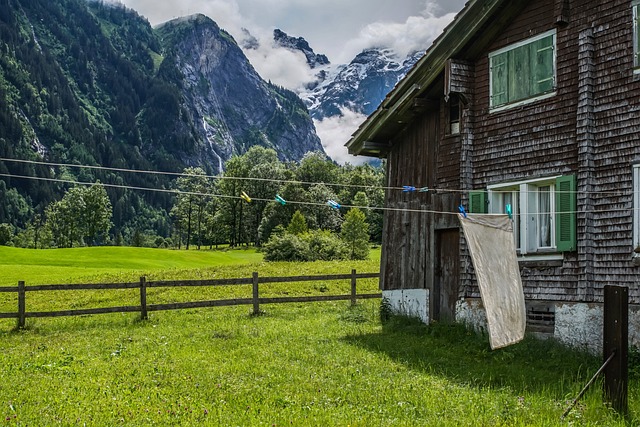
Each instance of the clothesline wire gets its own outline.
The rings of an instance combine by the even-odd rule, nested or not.
[[[19,159],[12,159],[0,157],[0,161],[7,161],[21,163],[61,167],[83,168],[87,169],[144,174],[173,176],[178,177],[195,177],[212,179],[217,180],[236,180],[247,181],[270,182],[286,184],[316,185],[321,184],[338,187],[351,188],[367,188],[397,190],[403,190],[403,187],[392,187],[374,186],[351,184],[316,182],[267,178],[251,177],[241,177],[231,176],[199,175],[189,174],[182,172],[173,172],[145,170],[88,165],[69,164]]]
[[[0,173],[0,177],[35,180],[40,181],[63,183],[76,185],[91,186],[97,184],[109,188],[126,189],[140,191],[158,192],[179,195],[187,195],[228,199],[244,199],[240,196],[225,195],[213,193],[191,192],[174,189],[168,189],[144,187],[96,182],[77,181],[55,178],[37,177],[4,173]],[[400,208],[369,206],[345,205],[339,205],[343,208],[357,208],[361,210],[372,210],[396,212],[419,213],[425,213],[447,215],[459,215],[459,212],[453,212],[407,208]],[[314,206],[327,207],[327,203],[286,200],[285,204]],[[533,212],[529,213],[517,212],[513,216],[540,215],[548,215],[552,212]],[[563,211],[562,213],[570,214],[587,213],[595,213],[604,212],[603,210],[596,210],[592,211]],[[252,201],[277,202],[273,199],[269,199],[257,198],[251,197]],[[605,212],[621,212],[640,209],[624,209],[609,209]],[[503,215],[496,213],[486,214],[487,215]]]
[[[375,186],[369,185],[317,182],[290,180],[285,180],[270,178],[246,177],[203,175],[195,175],[182,172],[175,172],[144,170],[88,165],[49,162],[33,160],[6,158],[0,157],[0,161],[4,161],[29,164],[60,167],[83,168],[87,169],[144,174],[161,175],[180,177],[195,177],[212,179],[217,180],[237,180],[246,181],[269,182],[285,184],[317,185],[322,184],[327,186],[349,188],[357,188],[401,191],[409,193],[417,192],[450,193],[459,193],[466,194],[480,190],[466,189],[434,188],[407,185],[405,186]],[[626,196],[630,194],[623,191],[563,191],[555,189],[555,193],[572,193],[584,195],[592,194],[597,195]],[[524,191],[509,189],[492,189],[490,193],[498,193],[507,194],[515,192],[539,192],[536,190],[528,191]]]

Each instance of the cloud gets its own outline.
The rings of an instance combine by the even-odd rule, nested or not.
[[[305,85],[315,80],[315,73],[308,65],[304,54],[298,51],[294,51],[275,45],[272,32],[262,31],[256,34],[252,32],[251,36],[255,37],[259,43],[259,47],[254,49],[244,49],[245,54],[258,73],[263,79],[287,88],[294,91],[302,90]],[[242,39],[240,43],[242,46]]]
[[[428,1],[423,12],[418,16],[409,16],[404,23],[382,22],[374,22],[363,28],[355,38],[346,43],[344,51],[353,56],[367,48],[376,47],[392,48],[401,58],[417,51],[426,51],[443,30],[455,17],[455,13],[448,13],[439,17],[434,13],[438,8],[435,2]]]
[[[344,145],[350,138],[350,137],[366,119],[365,115],[352,111],[344,107],[341,111],[342,115],[326,118],[320,121],[314,120],[317,132],[327,155],[335,161],[341,164],[350,163],[355,165],[365,163],[371,159],[367,157],[358,157],[350,155],[347,149]]]

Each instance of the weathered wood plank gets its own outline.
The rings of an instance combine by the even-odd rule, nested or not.
[[[89,290],[111,290],[134,289],[139,288],[139,283],[105,283],[101,284],[81,284],[59,285],[42,285],[26,286],[25,290],[26,292],[43,291],[66,291]]]
[[[140,312],[140,306],[122,306],[118,307],[110,307],[98,308],[82,309],[58,311],[42,312],[28,312],[24,314],[28,318],[62,317],[71,316],[117,313]]]

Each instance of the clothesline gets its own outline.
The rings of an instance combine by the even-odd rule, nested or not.
[[[40,181],[53,182],[76,185],[90,186],[98,184],[108,188],[126,189],[140,191],[145,191],[158,192],[179,195],[186,195],[227,199],[235,199],[247,201],[242,195],[227,195],[214,193],[181,191],[176,189],[167,189],[114,184],[95,182],[77,181],[55,178],[38,177],[3,173],[0,173],[0,177],[4,177],[20,179],[27,179]],[[283,205],[289,204],[296,205],[302,205],[323,207],[328,206],[334,208],[346,208],[344,209],[357,208],[363,210],[371,210],[414,213],[424,213],[446,215],[456,215],[465,214],[458,210],[454,212],[441,211],[426,209],[385,207],[373,206],[341,205],[332,200],[321,202],[314,202],[286,200],[276,193],[273,199],[251,197],[251,202],[277,202]],[[562,212],[571,214],[586,213],[613,212],[623,212],[631,209],[615,209],[584,211]],[[513,216],[536,215],[548,215],[552,212],[533,212],[529,213],[517,212]],[[487,215],[504,215],[496,213],[484,214]]]
[[[330,187],[357,188],[380,190],[401,191],[405,193],[434,193],[438,194],[443,193],[456,193],[469,194],[469,193],[482,190],[470,189],[441,188],[415,185],[389,186],[382,186],[304,181],[290,180],[285,180],[270,178],[223,176],[187,174],[183,172],[172,172],[109,167],[92,165],[83,165],[32,160],[9,158],[0,157],[0,161],[55,167],[63,167],[131,173],[172,176],[177,177],[195,177],[216,180],[230,180],[266,182],[285,184],[316,185],[322,184]],[[622,191],[587,191],[579,190],[577,191],[561,191],[564,193],[574,193],[584,195],[603,195],[620,196],[631,195],[631,193]],[[518,190],[491,190],[491,193],[502,194],[517,192],[529,192]],[[561,193],[559,190],[555,190],[556,193]]]

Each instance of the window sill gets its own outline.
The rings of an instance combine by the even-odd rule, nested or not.
[[[531,98],[526,99],[512,103],[503,105],[496,107],[490,107],[489,112],[490,114],[497,113],[519,107],[536,102],[537,101],[548,99],[553,97],[557,95],[557,90],[549,93],[544,94]]]
[[[559,262],[561,266],[564,259],[563,253],[551,253],[547,254],[541,253],[536,253],[534,254],[526,254],[524,255],[518,254],[518,260],[519,264],[534,263]]]

